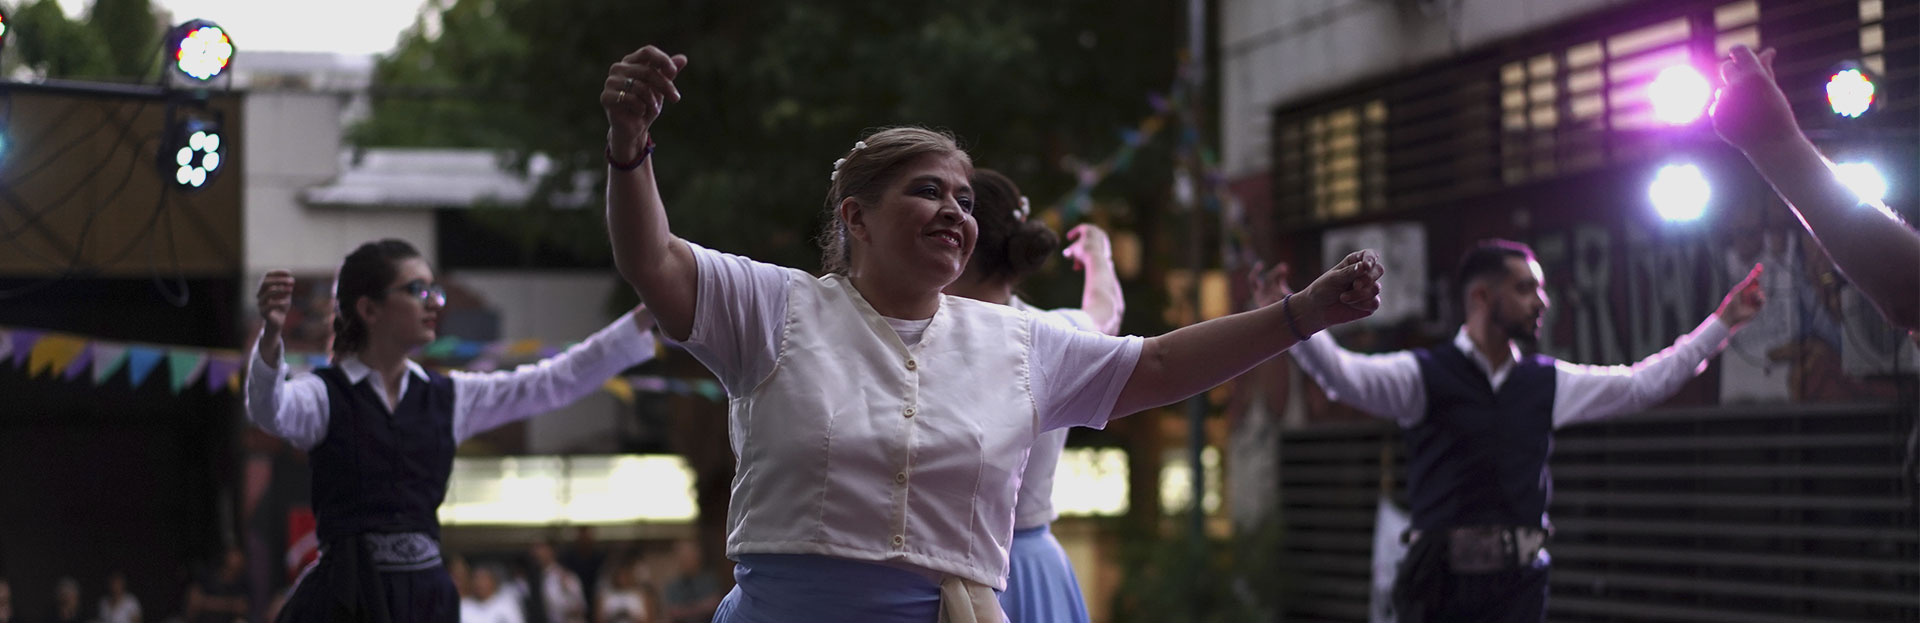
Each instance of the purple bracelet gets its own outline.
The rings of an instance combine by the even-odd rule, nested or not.
[[[1310,336],[1303,335],[1295,323],[1291,313],[1289,304],[1292,294],[1289,294],[1283,298],[1281,303],[1283,316],[1286,325],[1292,335],[1300,342],[1304,342],[1308,340]]]

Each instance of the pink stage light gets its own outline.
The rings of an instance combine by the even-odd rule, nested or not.
[[[1707,80],[1692,66],[1680,65],[1663,69],[1647,87],[1647,93],[1657,119],[1668,124],[1679,125],[1691,123],[1702,116],[1711,98],[1712,89]]]

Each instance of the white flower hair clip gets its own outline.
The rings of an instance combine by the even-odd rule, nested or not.
[[[1019,207],[1014,210],[1013,214],[1017,221],[1025,222],[1031,213],[1030,200],[1025,196],[1019,197]]]
[[[837,181],[837,175],[839,170],[848,160],[848,158],[839,158],[833,164],[833,170],[830,176],[830,181]],[[867,147],[865,141],[857,141],[852,149],[849,153],[849,157],[854,153]]]

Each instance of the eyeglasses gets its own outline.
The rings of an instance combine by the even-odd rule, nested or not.
[[[414,280],[392,290],[398,292],[403,292],[412,297],[419,299],[424,303],[431,303],[437,306],[444,306],[446,302],[445,290],[441,285],[428,283],[424,280]]]

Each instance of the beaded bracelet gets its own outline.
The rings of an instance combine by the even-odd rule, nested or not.
[[[631,162],[621,162],[615,159],[612,152],[610,143],[606,148],[605,155],[608,165],[617,170],[624,171],[631,171],[640,166],[654,150],[655,146],[653,139],[649,136],[641,154]]]

